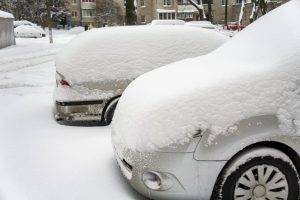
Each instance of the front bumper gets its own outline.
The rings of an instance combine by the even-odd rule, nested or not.
[[[196,161],[193,157],[193,153],[166,153],[154,152],[150,154],[140,153],[129,151],[122,156],[119,155],[115,148],[115,155],[122,172],[133,188],[145,196],[152,199],[168,199],[177,200],[201,199],[206,200],[210,199],[215,183],[219,174],[226,163],[226,161]],[[143,175],[146,172],[153,172],[161,174],[163,176],[162,185],[167,185],[161,189],[157,190],[150,189],[144,184]]]
[[[102,100],[98,100],[96,101],[89,101],[67,102],[60,102],[56,101],[55,103],[56,109],[55,119],[59,122],[66,123],[89,124],[93,124],[97,125],[102,124],[102,113],[104,108],[106,104],[106,102]]]

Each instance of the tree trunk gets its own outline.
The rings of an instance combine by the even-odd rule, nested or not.
[[[213,19],[212,8],[212,0],[208,0],[208,17],[210,22],[213,23]]]
[[[51,9],[51,0],[47,0],[47,17],[48,21],[49,37],[49,41],[51,45],[53,42],[52,26],[52,22]]]
[[[129,25],[135,25],[136,23],[136,14],[135,9],[134,0],[126,0],[126,24]]]
[[[200,0],[197,1],[197,3],[193,0],[188,0],[198,11],[200,19],[201,20],[205,19],[204,18],[203,13],[203,9],[200,9],[198,5],[202,4],[201,3]]]
[[[239,26],[239,32],[241,29],[241,27],[243,19],[245,6],[245,1],[247,0],[242,0],[241,8],[239,18],[238,24]]]
[[[225,17],[224,21],[226,21],[224,23],[226,27],[228,24],[228,0],[225,0]]]

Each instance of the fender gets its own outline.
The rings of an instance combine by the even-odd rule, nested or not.
[[[206,131],[198,144],[196,149],[194,153],[194,159],[201,161],[201,160],[222,161],[228,161],[235,155],[241,151],[249,146],[262,142],[270,141],[276,142],[287,145],[295,151],[300,153],[300,135],[296,135],[294,131],[286,133],[287,132],[282,132],[279,128],[279,123],[278,118],[274,115],[261,115],[242,120],[236,123],[234,127],[231,131],[227,131],[226,134],[221,134],[216,137],[210,144],[208,144],[209,138],[212,134],[210,130]]]

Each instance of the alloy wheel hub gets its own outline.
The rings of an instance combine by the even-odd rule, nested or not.
[[[264,186],[260,185],[256,186],[253,190],[253,195],[258,198],[265,196],[266,192],[266,190]]]
[[[234,192],[234,197],[236,200],[240,200],[244,199],[248,200],[260,200],[273,199],[288,200],[288,193],[289,189],[287,180],[284,174],[276,167],[269,165],[257,165],[247,170],[238,178]]]

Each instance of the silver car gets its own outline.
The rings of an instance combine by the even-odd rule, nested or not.
[[[55,118],[61,122],[69,122],[99,124],[105,125],[111,122],[118,100],[129,83],[140,75],[144,73],[167,64],[184,59],[206,54],[212,51],[227,41],[229,38],[220,34],[194,28],[179,26],[138,26],[136,27],[116,27],[96,29],[86,32],[78,36],[71,42],[57,55],[56,62],[56,80],[57,86],[54,95],[56,110]]]
[[[169,65],[145,74],[130,84],[119,101],[113,121],[112,132],[112,141],[117,161],[124,175],[133,188],[142,194],[152,199],[190,199],[257,200],[299,200],[300,148],[300,86],[300,26],[293,26],[300,23],[300,1],[291,1],[264,16],[241,32],[226,44],[209,54],[198,58],[190,59]],[[167,84],[161,85],[166,77],[170,78]],[[204,68],[197,68],[198,63],[205,64]],[[150,85],[154,80],[158,84]],[[179,77],[186,77],[177,82]],[[282,27],[282,32],[276,27]]]

